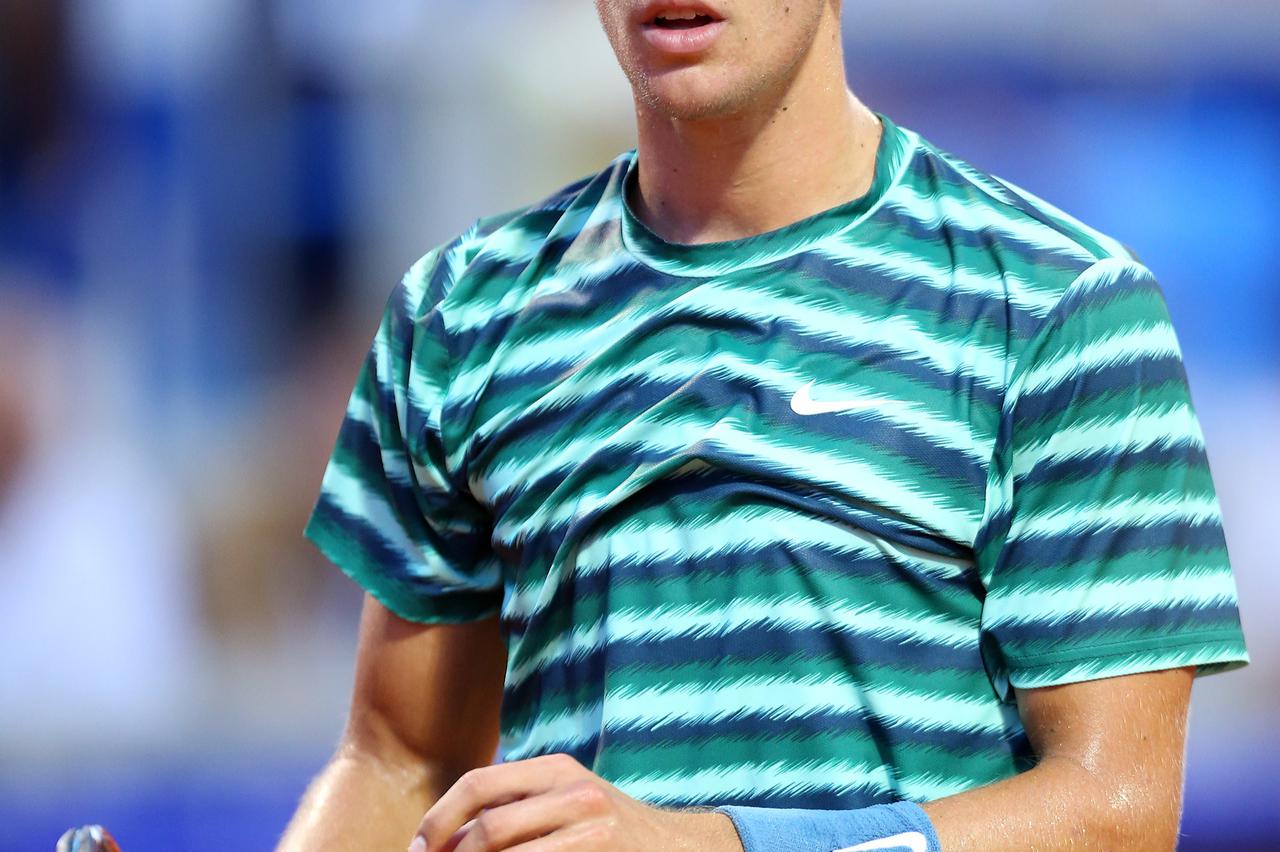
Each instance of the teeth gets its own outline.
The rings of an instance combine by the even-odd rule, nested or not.
[[[683,11],[674,11],[660,14],[658,17],[665,20],[690,20],[699,16],[699,13],[692,10],[685,10]]]

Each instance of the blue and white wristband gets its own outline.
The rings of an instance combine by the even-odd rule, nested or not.
[[[847,810],[780,809],[744,806],[719,806],[711,810],[727,815],[732,820],[746,852],[941,852],[941,846],[932,822],[922,808],[914,802],[904,802]]]

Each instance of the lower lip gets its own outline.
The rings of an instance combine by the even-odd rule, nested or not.
[[[650,24],[641,25],[643,36],[650,45],[665,53],[676,54],[694,54],[706,50],[720,34],[724,26],[725,21],[717,20],[700,26],[684,29],[669,29]]]

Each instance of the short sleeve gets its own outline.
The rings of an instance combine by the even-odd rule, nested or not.
[[[982,616],[982,651],[996,691],[1008,701],[1012,687],[1037,687],[1192,665],[1199,675],[1239,667],[1248,661],[1216,495],[1181,356],[1162,293],[1151,273],[1135,262],[1113,259],[1098,261],[1069,287],[1043,327],[1018,356],[1009,385],[988,484],[988,508],[975,550],[985,589]]]
[[[335,447],[324,474],[321,491],[304,533],[321,552],[395,614],[415,622],[463,622],[491,615],[499,609],[502,593],[499,563],[491,550],[491,524],[487,512],[449,469],[441,416],[451,364],[437,293],[449,267],[443,246],[416,264],[392,292],[374,340],[352,392]]]

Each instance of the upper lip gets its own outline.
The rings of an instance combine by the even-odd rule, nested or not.
[[[723,16],[711,6],[698,0],[653,0],[642,7],[637,17],[638,24],[651,24],[659,17],[668,12],[681,12],[692,11],[697,14],[705,15],[715,20],[722,20]]]

